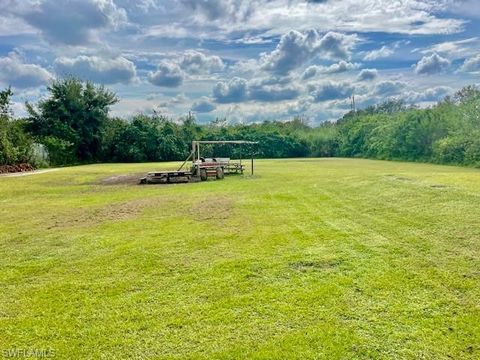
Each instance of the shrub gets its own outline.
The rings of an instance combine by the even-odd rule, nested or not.
[[[31,161],[32,153],[32,146],[33,142],[31,137],[24,129],[23,122],[18,120],[10,120],[4,116],[0,116],[0,165],[11,165],[21,163],[27,163]]]
[[[48,153],[48,161],[50,164],[55,166],[67,164],[71,164],[76,162],[75,151],[73,144],[65,140],[51,136],[47,136],[42,139],[43,144],[46,146]]]
[[[468,145],[468,140],[461,136],[450,136],[439,140],[434,143],[433,148],[433,158],[435,162],[442,163],[461,164],[464,162],[466,149]]]
[[[471,165],[475,165],[476,167],[480,167],[480,131],[478,131],[471,134],[471,140],[466,148],[465,153],[465,163]]]

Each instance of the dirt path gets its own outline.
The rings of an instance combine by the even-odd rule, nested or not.
[[[33,175],[45,173],[60,170],[57,168],[54,168],[50,169],[46,169],[31,171],[24,172],[10,173],[0,174],[0,177],[16,177]]]

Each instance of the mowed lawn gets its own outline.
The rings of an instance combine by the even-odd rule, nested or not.
[[[331,159],[258,160],[254,177],[231,176],[223,180],[189,184],[137,186],[115,176],[174,167],[178,164],[118,164],[79,166],[25,177],[0,177],[0,351],[4,356],[7,349],[53,349],[57,359],[114,358],[331,359],[478,359],[480,355],[480,171],[466,168],[363,160]]]

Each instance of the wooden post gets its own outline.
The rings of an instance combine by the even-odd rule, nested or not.
[[[254,155],[252,150],[251,159],[251,175],[255,174],[254,173]]]
[[[193,156],[194,156],[194,152],[191,152],[187,158],[182,164],[178,170],[176,171],[180,171],[185,165],[189,159]],[[194,161],[195,159],[193,158],[192,160]]]

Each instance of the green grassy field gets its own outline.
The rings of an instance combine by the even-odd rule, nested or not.
[[[480,170],[419,164],[341,159],[258,160],[255,177],[240,176],[194,184],[136,186],[113,176],[171,167],[177,164],[119,164],[73,167],[25,177],[0,177],[0,350],[5,357],[9,349],[53,349],[56,358],[138,358],[385,359],[479,359],[480,353]]]

